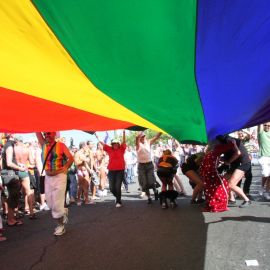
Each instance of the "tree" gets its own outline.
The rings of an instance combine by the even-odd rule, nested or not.
[[[128,145],[135,146],[135,141],[137,133],[137,131],[128,131],[130,132],[126,134],[126,141]],[[168,140],[172,137],[166,134],[162,134],[160,138],[155,144],[157,144],[161,141],[162,143],[167,144]],[[157,132],[150,129],[148,129],[143,132],[146,134],[146,138],[149,139],[154,137],[157,133]]]

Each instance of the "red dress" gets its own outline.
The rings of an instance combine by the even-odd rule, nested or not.
[[[204,158],[201,164],[200,169],[200,175],[204,183],[204,192],[206,200],[206,206],[204,211],[209,212],[220,212],[229,210],[227,206],[228,202],[228,197],[229,189],[227,180],[218,173],[217,169],[219,162],[220,156],[228,151],[230,151],[235,148],[231,142],[226,144],[220,144],[215,146],[214,149],[207,153]]]

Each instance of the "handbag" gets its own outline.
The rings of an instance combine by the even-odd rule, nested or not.
[[[46,176],[42,175],[44,171],[47,160],[49,155],[55,146],[57,142],[55,142],[50,149],[47,154],[44,161],[40,177],[39,176],[40,186],[40,194],[44,194],[45,192],[45,177]]]
[[[3,169],[1,172],[1,177],[4,185],[7,185],[14,181],[19,180],[19,177],[14,170],[7,169]]]
[[[13,182],[19,180],[19,176],[16,174],[15,170],[11,169],[2,169],[1,172],[1,176],[3,184],[4,185],[8,185]],[[13,159],[15,159],[14,145],[12,145],[13,151]]]

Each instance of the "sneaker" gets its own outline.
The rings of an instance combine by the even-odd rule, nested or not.
[[[251,205],[251,201],[244,201],[239,207],[239,208],[243,208],[247,207]]]
[[[231,206],[236,204],[236,201],[234,200],[229,200],[228,203],[228,205],[232,205]]]
[[[190,201],[191,206],[192,205],[196,205],[197,203],[197,201],[193,199]]]
[[[143,191],[140,195],[141,198],[145,197],[146,195],[145,191],[144,193]]]
[[[56,236],[60,236],[64,234],[66,232],[65,229],[64,225],[58,225],[55,229],[54,235]]]
[[[201,204],[205,203],[205,200],[201,198],[202,199],[198,199],[196,202],[197,204]]]
[[[168,205],[164,202],[163,202],[161,207],[163,208],[161,209],[167,209],[168,207]]]
[[[82,202],[81,201],[77,201],[77,206],[81,206],[82,204]]]
[[[259,195],[262,196],[263,196],[263,195],[265,191],[264,187],[260,187],[259,191]]]
[[[116,203],[115,207],[118,208],[122,207],[122,204],[118,203]]]
[[[270,201],[270,193],[268,192],[263,192],[262,196],[263,196],[264,199],[268,201],[269,199]]]
[[[177,206],[177,205],[175,201],[171,201],[170,204],[171,208],[176,208]]]
[[[0,242],[8,240],[7,239],[7,238],[1,235],[0,236]]]
[[[66,224],[68,223],[68,219],[69,209],[67,208],[65,208],[65,212],[63,218],[63,223]]]
[[[40,211],[44,211],[42,210],[46,211],[49,211],[50,209],[46,203],[42,204],[44,205],[40,205]]]
[[[76,203],[76,202],[75,198],[71,197],[70,198],[70,202],[69,200],[70,204],[72,204]]]
[[[85,201],[86,206],[87,205],[94,204],[96,204],[94,200],[93,199],[89,199],[91,200]]]

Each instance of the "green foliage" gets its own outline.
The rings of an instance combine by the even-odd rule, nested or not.
[[[138,132],[136,131],[129,131],[131,132],[127,132],[126,137],[126,141],[127,145],[135,146],[135,144],[136,136]],[[159,144],[157,143],[161,142],[166,144],[168,140],[169,139],[172,137],[166,134],[162,134],[158,141],[154,144]],[[146,134],[146,138],[149,139],[153,138],[157,133],[158,132],[148,129],[143,132]]]

